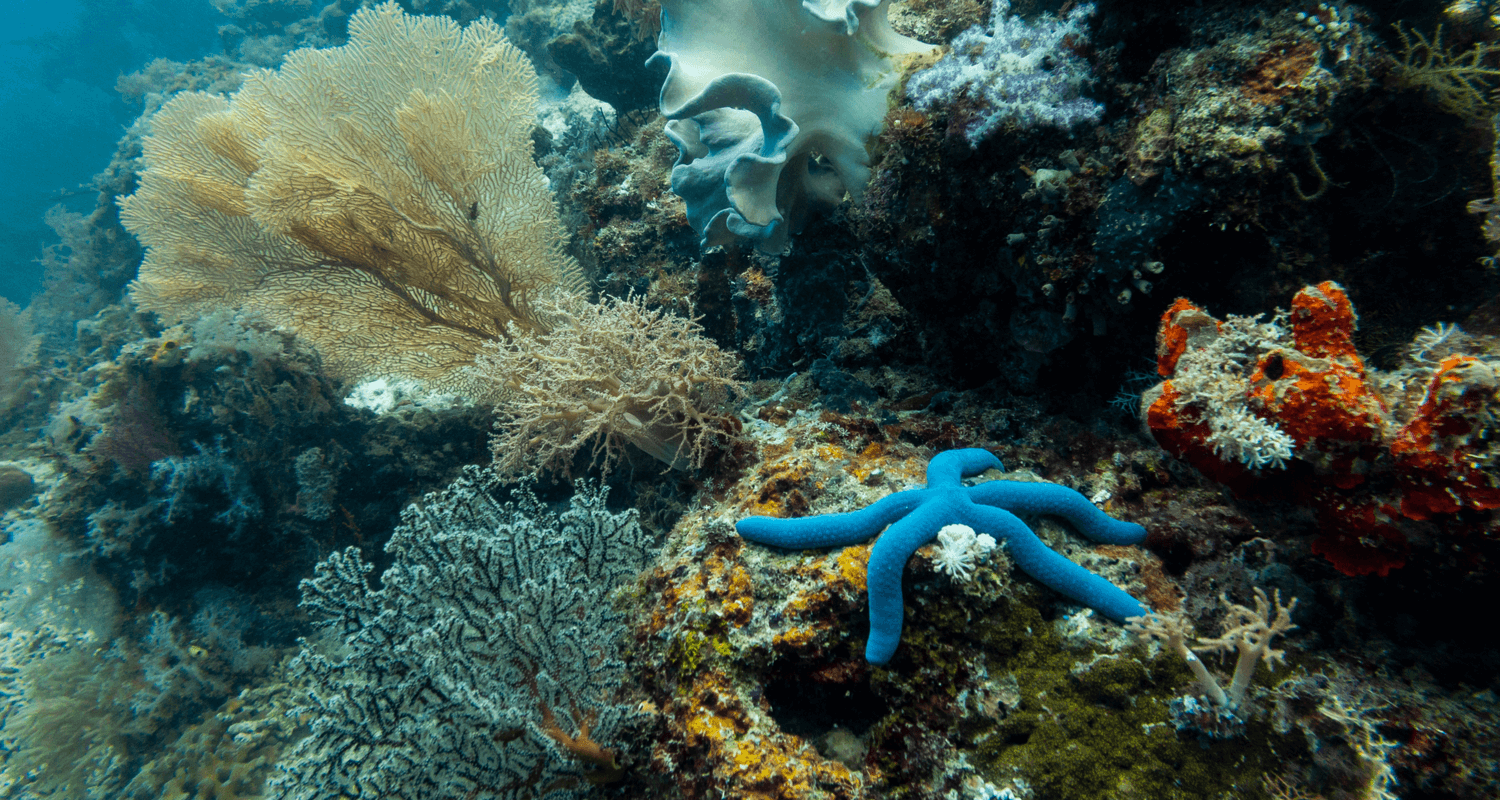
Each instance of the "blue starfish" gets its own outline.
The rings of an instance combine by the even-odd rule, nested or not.
[[[1028,574],[1066,596],[1118,622],[1147,612],[1131,595],[1050,549],[1013,513],[1060,515],[1071,522],[1080,532],[1100,542],[1134,545],[1146,537],[1143,526],[1110,518],[1078,492],[1058,484],[996,481],[965,487],[960,479],[992,468],[1003,469],[999,458],[981,448],[945,451],[930,460],[927,470],[927,488],[896,492],[859,511],[790,519],[751,516],[738,522],[736,528],[744,539],[789,550],[854,545],[886,529],[875,543],[867,567],[871,630],[866,649],[866,660],[879,666],[890,661],[900,641],[903,612],[901,580],[908,558],[947,524],[963,524],[1006,541],[1010,557]]]

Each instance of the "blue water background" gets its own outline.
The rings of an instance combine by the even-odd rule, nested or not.
[[[42,285],[42,267],[37,261],[45,247],[58,241],[43,219],[48,208],[58,204],[85,214],[94,207],[97,194],[90,186],[91,178],[107,166],[124,130],[140,112],[139,104],[126,104],[114,90],[117,79],[159,57],[186,62],[219,50],[217,29],[228,20],[206,0],[0,0],[5,33],[0,33],[0,192],[0,295],[23,305]]]

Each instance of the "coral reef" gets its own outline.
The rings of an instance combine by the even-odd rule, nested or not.
[[[355,14],[347,46],[296,51],[281,70],[254,72],[231,101],[197,92],[177,96],[153,117],[140,190],[121,201],[123,222],[144,242],[148,253],[130,293],[137,304],[174,322],[241,306],[295,331],[318,349],[330,374],[347,379],[400,378],[420,380],[432,390],[494,400],[520,395],[509,414],[540,413],[521,442],[532,462],[552,465],[593,437],[605,462],[617,456],[619,439],[631,440],[670,464],[702,463],[704,418],[714,417],[715,391],[698,392],[705,383],[727,383],[732,367],[710,340],[692,337],[630,303],[581,304],[578,265],[560,250],[560,223],[544,177],[531,156],[527,123],[536,103],[535,76],[523,57],[487,19],[461,29],[449,19],[408,16],[389,3]],[[557,339],[588,324],[588,336],[671,339],[632,348],[634,356],[700,359],[692,375],[631,388],[614,413],[602,413],[580,425],[555,425],[557,404],[580,401],[578,390],[559,399],[551,389],[558,375],[481,374],[472,367],[482,347],[496,344],[483,366],[501,369],[530,368],[551,358],[569,358],[598,385],[627,385],[652,367],[664,373],[682,364],[578,361],[601,352],[580,340],[561,355]],[[336,115],[343,123],[331,129],[308,121]],[[396,57],[409,51],[425,54],[420,64]]]
[[[791,398],[778,401],[793,413],[746,426],[758,456],[715,505],[691,511],[679,520],[645,586],[648,603],[636,626],[637,642],[660,668],[647,677],[647,690],[660,701],[665,729],[657,735],[652,765],[682,798],[721,796],[903,798],[1035,796],[1042,799],[1104,796],[1121,780],[1142,792],[1202,798],[1238,785],[1257,792],[1261,778],[1307,762],[1308,748],[1299,732],[1277,733],[1272,714],[1256,715],[1241,738],[1205,744],[1172,726],[1172,704],[1190,675],[1179,655],[1138,650],[1118,627],[1035,584],[1002,555],[977,564],[966,582],[944,575],[938,546],[920,548],[907,566],[903,644],[887,667],[872,667],[862,656],[864,642],[849,620],[864,615],[871,546],[855,545],[831,552],[779,554],[745,544],[728,525],[743,513],[843,512],[888,494],[889,487],[919,483],[933,444],[944,436],[981,437],[982,420],[972,409],[954,414],[946,431],[926,412],[904,412],[883,426],[866,417],[809,411]],[[1045,542],[1139,595],[1176,603],[1153,556],[1136,548],[1086,545],[1066,526],[1027,515]],[[1087,494],[1111,484],[1111,513],[1138,520],[1149,466],[1102,442],[1104,456],[1051,465]],[[1050,452],[1039,430],[1027,444],[989,444],[1015,462],[1042,467],[1032,455]],[[1020,470],[1006,477],[1036,480]],[[1273,685],[1260,670],[1256,683]]]
[[[1101,3],[1088,47],[1068,50],[1097,79],[1087,93],[1107,106],[1100,125],[1079,125],[1068,139],[1016,124],[970,148],[965,133],[974,119],[963,103],[919,109],[899,94],[875,150],[872,182],[850,215],[867,265],[908,313],[907,328],[936,374],[970,387],[995,379],[1020,391],[1034,391],[1038,380],[1070,388],[1107,373],[1118,386],[1165,300],[1184,294],[1244,313],[1268,307],[1305,284],[1336,277],[1369,308],[1382,304],[1381,325],[1365,335],[1396,340],[1443,315],[1461,316],[1481,300],[1460,287],[1487,284],[1472,237],[1451,211],[1469,197],[1480,157],[1488,157],[1487,139],[1423,105],[1416,92],[1392,92],[1386,83],[1393,57],[1382,31],[1359,6],[1272,9],[1239,3],[1164,9]],[[1431,280],[1408,280],[1431,240],[1416,221],[1453,226],[1443,240],[1459,250]],[[1017,7],[1029,24],[1038,25],[1037,9]]]
[[[225,17],[215,53],[154,52],[123,68],[115,88],[142,113],[89,188],[60,193],[44,293],[0,314],[0,357],[11,320],[25,319],[29,349],[0,422],[0,798],[410,797],[674,800],[1226,800],[1477,800],[1497,796],[1500,711],[1493,633],[1474,616],[1500,603],[1496,438],[1500,369],[1494,2],[1195,3],[813,0],[212,0]],[[1092,541],[1094,523],[1133,544]]]

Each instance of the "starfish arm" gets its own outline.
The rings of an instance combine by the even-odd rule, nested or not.
[[[1147,531],[1140,525],[1111,518],[1077,491],[1057,484],[1008,481],[990,481],[968,489],[970,499],[977,503],[999,507],[1017,514],[1048,514],[1062,517],[1071,523],[1081,533],[1097,541],[1112,544],[1135,544],[1144,540]]]
[[[967,448],[945,451],[936,455],[929,461],[926,472],[927,484],[929,488],[935,488],[943,484],[958,486],[961,477],[976,475],[992,468],[1004,469],[1000,459],[988,451],[980,448]]]
[[[1007,541],[1007,553],[1020,568],[1038,581],[1081,604],[1088,606],[1117,622],[1148,613],[1144,607],[1127,592],[1054,551],[1039,539],[1033,531],[1014,515],[1002,509],[974,505],[969,512],[974,518],[973,527]]]
[[[935,537],[940,528],[954,516],[952,507],[944,502],[927,503],[891,525],[875,543],[867,567],[867,585],[871,629],[866,648],[866,660],[872,664],[883,665],[890,660],[899,644],[903,625],[903,597],[901,585],[907,561],[918,548]]]
[[[869,506],[857,511],[789,519],[761,516],[748,517],[736,522],[736,530],[744,538],[757,543],[793,550],[850,545],[868,540],[887,526],[909,513],[922,502],[924,490],[908,490],[889,495]]]

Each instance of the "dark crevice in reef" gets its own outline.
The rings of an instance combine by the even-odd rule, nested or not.
[[[861,737],[889,711],[885,702],[876,695],[866,681],[855,683],[822,683],[805,674],[783,675],[767,682],[764,689],[764,697],[771,707],[771,714],[783,732],[811,739],[815,739],[835,729],[843,729]]]

